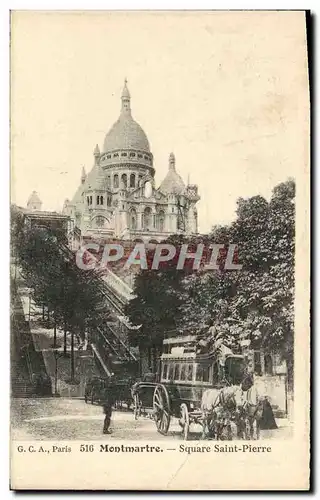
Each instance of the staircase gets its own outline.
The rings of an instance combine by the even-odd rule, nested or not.
[[[117,334],[113,323],[109,322],[102,328],[98,328],[95,334],[95,343],[92,344],[92,349],[95,356],[96,360],[102,369],[108,376],[122,366],[127,366],[134,365],[138,362],[135,356]]]
[[[11,328],[11,364],[10,368],[11,376],[11,393],[13,397],[23,397],[52,395],[51,386],[44,361],[42,352],[36,351],[30,329],[29,323],[26,321],[23,309],[22,302],[19,292],[15,290],[12,297]]]
[[[115,371],[118,366],[138,363],[136,357],[131,353],[129,348],[120,338],[117,332],[117,327],[115,323],[109,322],[94,332],[94,341],[91,346],[95,361],[100,371],[108,376]],[[98,281],[98,285],[99,289],[105,298],[106,304],[111,311],[117,316],[123,316],[125,304],[134,297],[132,288],[120,277],[108,268],[103,268],[103,275],[97,264],[96,274]],[[74,260],[74,253],[65,243],[60,243],[60,249],[67,260]],[[98,263],[98,257],[90,252],[89,258]]]
[[[33,387],[30,381],[29,375],[25,365],[21,360],[16,360],[11,358],[11,364],[10,368],[11,374],[11,393],[12,397],[17,398],[22,398],[31,397],[33,394]]]

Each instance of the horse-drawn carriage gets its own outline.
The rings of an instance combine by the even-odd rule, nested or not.
[[[237,387],[244,379],[246,364],[243,355],[234,353],[223,345],[211,352],[201,353],[195,336],[165,339],[158,380],[154,382],[146,381],[137,382],[132,388],[135,419],[140,416],[142,408],[149,408],[154,419],[159,433],[166,435],[169,429],[171,418],[177,417],[184,439],[188,439],[190,426],[193,423],[197,423],[204,427],[208,422],[206,418],[206,405],[204,395],[207,391],[210,400],[209,405],[213,406],[213,400],[217,399],[222,389],[229,386]]]

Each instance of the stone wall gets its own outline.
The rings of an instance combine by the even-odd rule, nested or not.
[[[282,374],[283,375],[269,375],[255,376],[255,384],[260,395],[263,396],[267,396],[270,403],[282,416],[286,416],[288,412],[288,399],[286,383],[286,375]]]

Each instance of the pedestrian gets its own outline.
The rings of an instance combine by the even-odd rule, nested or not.
[[[104,396],[102,405],[105,416],[104,421],[103,430],[103,434],[111,434],[110,426],[111,422],[112,412],[112,407],[114,403],[115,397],[114,374],[112,373],[107,382],[104,391]]]
[[[260,429],[264,430],[277,429],[278,427],[276,422],[275,419],[272,407],[267,397],[265,397],[263,401],[263,411],[262,416],[260,422]]]

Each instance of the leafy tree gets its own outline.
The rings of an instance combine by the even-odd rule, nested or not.
[[[239,340],[243,338],[251,338],[252,347],[279,350],[287,361],[289,378],[292,382],[293,354],[293,309],[294,289],[295,183],[291,179],[274,187],[270,202],[259,196],[238,200],[236,215],[236,220],[228,226],[215,226],[208,236],[195,238],[188,242],[192,245],[199,242],[228,244],[235,242],[238,246],[237,260],[243,267],[240,271],[225,270],[222,264],[219,270],[208,272],[202,268],[192,273],[189,266],[180,271],[176,271],[176,259],[158,271],[141,271],[136,279],[134,290],[136,297],[127,307],[127,314],[134,324],[142,324],[142,335],[138,334],[133,341],[146,345],[154,343],[161,344],[164,335],[172,331],[179,334],[200,333],[207,330],[209,322],[213,320],[223,335],[225,343],[235,349],[239,346]],[[176,235],[167,240],[178,245],[187,241],[181,236]],[[221,265],[226,252],[221,251]]]
[[[14,211],[11,240],[26,284],[30,289],[34,301],[39,305],[46,306],[54,321],[54,346],[56,346],[56,331],[58,327],[64,330],[64,350],[66,354],[67,333],[71,335],[71,379],[74,379],[74,360],[73,351],[75,334],[83,338],[85,330],[94,332],[97,325],[103,321],[106,315],[105,303],[99,277],[92,271],[84,271],[77,267],[74,256],[66,246],[64,237],[58,232],[45,228],[28,226],[27,221]]]

